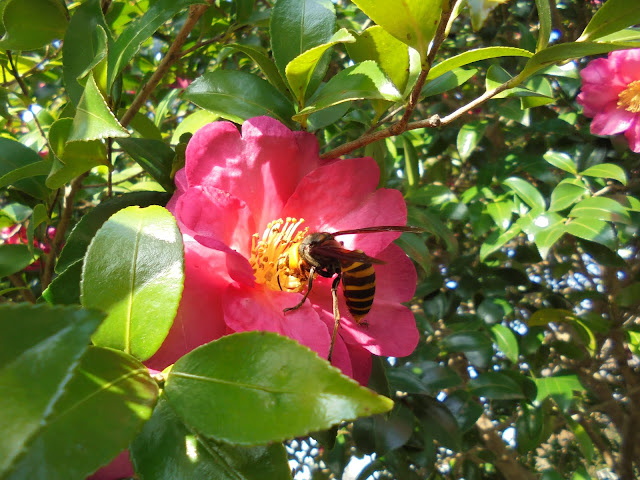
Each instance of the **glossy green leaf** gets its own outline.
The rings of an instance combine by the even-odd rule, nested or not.
[[[184,265],[182,237],[173,216],[163,207],[155,206],[144,208],[133,206],[119,211],[109,218],[98,231],[88,247],[83,266],[81,285],[81,300],[84,307],[95,308],[107,312],[107,317],[92,339],[96,345],[122,350],[142,360],[149,359],[161,345],[173,322],[181,295],[184,276]]]
[[[272,10],[270,25],[271,41],[271,47],[276,65],[281,74],[282,78],[286,77],[285,73],[286,67],[294,58],[315,47],[329,42],[335,30],[336,15],[333,3],[329,0],[278,0]],[[318,69],[318,75],[323,78],[327,64]]]
[[[106,45],[100,38],[103,34],[110,35],[110,31],[105,21],[100,4],[100,0],[86,0],[75,9],[65,35],[62,49],[63,75],[66,91],[74,105],[78,104],[84,90],[84,85],[79,83],[78,78],[87,72],[92,64],[105,58],[107,53]]]
[[[362,99],[377,99],[393,101],[401,100],[401,95],[393,84],[374,61],[365,61],[343,70],[333,77],[307,101],[308,106],[295,115],[293,119],[301,119],[312,113],[337,104]]]
[[[165,395],[172,408],[191,428],[218,440],[244,445],[254,445],[303,435],[362,416],[386,412],[393,406],[390,400],[360,386],[318,357],[316,353],[288,338],[267,332],[247,332],[227,336],[193,350],[175,363],[166,382]]]
[[[36,258],[27,245],[17,244],[0,244],[0,278],[6,277],[8,275],[21,271],[35,261]]]
[[[93,237],[106,220],[118,211],[126,207],[134,205],[145,207],[152,205],[165,205],[169,198],[167,194],[155,192],[135,192],[112,198],[102,202],[97,206],[86,213],[75,226],[67,238],[55,268],[56,273],[60,274],[79,260],[82,260]]]
[[[317,46],[304,52],[289,62],[285,69],[286,77],[292,92],[300,106],[304,105],[308,87],[314,72],[321,59],[327,50],[333,46],[340,43],[350,43],[355,42],[355,38],[345,29],[341,29],[331,37],[329,42]]]
[[[409,257],[425,271],[428,275],[431,271],[432,257],[428,248],[423,238],[417,234],[406,233],[394,242],[401,247]]]
[[[467,160],[476,148],[481,140],[488,125],[488,121],[474,121],[464,124],[459,130],[456,142],[458,152],[463,162]]]
[[[153,121],[154,124],[158,129],[162,127],[163,122],[168,113],[170,113],[172,105],[181,94],[182,90],[176,88],[168,91],[166,95],[162,98],[155,109]]]
[[[471,22],[473,30],[478,31],[482,27],[491,11],[500,4],[509,0],[467,0],[470,12]]]
[[[556,376],[533,379],[537,388],[537,393],[536,402],[540,402],[549,396],[562,398],[570,400],[573,396],[575,392],[584,392],[585,390],[576,375],[560,375]]]
[[[640,23],[640,4],[635,0],[609,0],[602,4],[586,27],[578,41],[594,40],[609,34],[614,33],[628,27],[636,25]]]
[[[64,270],[60,275],[56,276],[46,289],[42,293],[42,298],[48,303],[52,305],[69,305],[80,304],[80,284],[82,268],[82,261],[79,260]]]
[[[546,208],[546,203],[542,194],[529,182],[518,177],[511,177],[501,182],[515,192],[524,202],[532,208]]]
[[[527,322],[529,326],[545,326],[550,323],[571,322],[577,320],[577,316],[573,312],[563,309],[545,308],[537,310],[533,313]]]
[[[28,168],[32,168],[39,170],[43,165],[43,159],[33,150],[12,139],[0,137],[0,179],[4,178],[17,170],[24,172],[29,172]],[[43,200],[48,199],[48,191],[44,184],[45,177],[46,173],[36,176],[29,176],[12,183],[12,187],[36,198]],[[39,167],[33,167],[35,163]]]
[[[577,174],[577,168],[575,163],[569,155],[565,153],[553,151],[548,151],[542,156],[546,161],[552,165],[560,169],[573,174]]]
[[[127,153],[155,180],[168,192],[173,192],[175,189],[175,184],[171,177],[172,163],[175,157],[175,153],[173,149],[164,142],[159,140],[138,138],[129,137],[131,138],[118,139],[118,143],[123,149]]]
[[[461,430],[465,432],[469,430],[475,426],[476,422],[483,412],[483,409],[480,403],[471,396],[467,391],[461,390],[457,390],[451,392],[443,402],[448,409],[452,414],[456,420]]]
[[[193,4],[206,3],[202,0],[159,0],[156,2],[152,3],[142,16],[128,24],[126,28],[116,40],[109,50],[108,57],[108,90],[113,85],[116,77],[126,66],[137,52],[144,41],[151,37],[154,32],[167,21],[178,13],[187,9]]]
[[[95,81],[92,73],[87,79],[84,92],[78,104],[71,131],[67,140],[68,142],[81,141],[99,140],[111,137],[116,138],[125,137],[129,136],[129,132],[121,126],[109,108]]]
[[[292,104],[274,87],[265,80],[249,73],[240,71],[233,71],[217,70],[213,72],[206,73],[191,83],[185,91],[184,99],[191,101],[197,105],[234,122],[241,123],[245,120],[256,116],[267,115],[277,119],[284,123],[291,124],[290,120],[295,112]]]
[[[503,352],[508,359],[515,364],[518,362],[519,350],[518,343],[515,335],[512,330],[505,326],[500,324],[496,324],[491,326],[491,333],[501,352]]]
[[[421,97],[428,97],[438,95],[453,89],[465,83],[479,72],[477,68],[471,68],[467,69],[457,68],[446,72],[436,78],[427,82],[421,92]]]
[[[625,208],[619,203],[611,198],[603,197],[590,197],[581,201],[573,207],[569,213],[570,217],[601,220],[622,223],[630,223],[631,219],[629,214]]]
[[[409,205],[408,210],[408,223],[414,225],[419,225],[427,231],[432,233],[440,238],[444,243],[448,253],[455,257],[459,252],[459,247],[457,239],[453,233],[443,222],[439,217],[439,216],[427,210],[414,208]]]
[[[37,227],[44,223],[51,223],[48,214],[47,209],[44,204],[38,204],[34,207],[31,219],[27,227],[27,242],[26,244],[30,249],[33,253],[34,245],[34,237],[35,231]]]
[[[574,218],[565,225],[566,232],[572,235],[604,245],[611,249],[615,248],[616,242],[616,236],[610,224],[604,221],[591,218]]]
[[[410,400],[412,409],[421,422],[424,429],[434,438],[444,446],[455,451],[460,449],[462,440],[460,428],[455,418],[445,404],[427,395],[413,395]]]
[[[549,226],[548,228],[542,229],[535,234],[534,240],[539,252],[541,258],[545,260],[551,248],[564,234],[566,230],[564,223],[560,222]]]
[[[170,144],[174,145],[178,144],[181,136],[187,133],[194,134],[199,129],[205,125],[211,123],[220,117],[206,110],[198,110],[185,117],[177,126],[171,138]]]
[[[71,478],[84,478],[108,462],[127,447],[132,438],[146,420],[150,418],[158,393],[158,385],[151,378],[146,367],[130,356],[114,350],[96,347],[90,347],[81,359],[75,372],[42,428],[31,442],[29,450],[19,461],[7,479],[12,480],[40,477],[42,471],[46,471],[46,478],[50,480],[65,480]]]
[[[547,47],[549,41],[552,28],[552,18],[550,2],[549,0],[535,0],[539,23],[538,37],[536,47],[536,51],[539,51]]]
[[[0,305],[0,393],[0,428],[3,433],[0,437],[0,474],[4,478],[8,470],[24,450],[30,440],[44,425],[76,366],[79,359],[88,347],[89,338],[103,318],[103,314],[74,307],[50,307],[46,305]]]
[[[541,442],[545,440],[545,419],[550,417],[548,410],[545,404],[537,408],[530,407],[525,403],[522,404],[522,411],[516,422],[517,438],[517,447],[519,452],[525,453],[536,448]]]
[[[506,231],[511,225],[511,221],[515,207],[513,201],[509,200],[491,203],[486,206],[487,212],[492,218],[501,231]]]
[[[381,26],[373,26],[368,28],[356,37],[355,43],[346,44],[346,48],[350,58],[356,63],[362,62],[368,60],[376,61],[391,80],[400,92],[404,92],[408,82],[410,65],[409,51],[406,45],[398,40],[387,32]]]
[[[477,331],[465,330],[467,331],[456,332],[444,337],[441,341],[441,345],[450,352],[460,352],[464,353],[470,363],[480,368],[485,368],[489,360],[493,353],[492,341],[483,331]]]
[[[135,470],[145,478],[170,478],[174,480],[187,480],[203,478],[210,478],[220,480],[280,480],[292,478],[285,450],[282,444],[276,443],[266,446],[246,447],[226,444],[203,435],[183,422],[165,399],[161,399],[154,411],[150,420],[132,443],[131,450]]]
[[[614,179],[618,181],[624,185],[627,185],[627,177],[625,172],[622,168],[615,164],[607,163],[596,165],[588,168],[582,172],[580,172],[580,175],[593,177],[597,177]]]
[[[458,374],[451,368],[446,366],[440,365],[434,362],[422,362],[419,367],[422,371],[420,378],[422,384],[429,393],[436,395],[442,390],[450,389],[462,384],[462,380]]]
[[[2,19],[4,24],[5,34],[0,40],[0,49],[7,50],[33,50],[44,46],[54,40],[63,38],[68,22],[68,14],[63,3],[56,0],[8,0],[3,12]]]
[[[425,64],[429,46],[435,34],[436,29],[439,22],[442,9],[442,0],[388,0],[383,2],[376,0],[354,0],[355,4],[372,20],[397,39],[418,51],[423,64]]]
[[[552,211],[560,211],[565,209],[574,204],[586,194],[589,192],[584,185],[567,182],[560,182],[552,192],[549,210]]]
[[[525,397],[521,385],[509,376],[503,373],[490,371],[479,373],[477,377],[471,379],[468,384],[471,394],[483,397],[492,400],[510,400],[521,399]]]
[[[501,322],[513,312],[513,307],[503,298],[495,297],[493,298],[486,298],[478,305],[477,314],[484,323],[488,325],[492,325]]]
[[[375,452],[380,455],[396,449],[406,444],[412,434],[415,421],[413,414],[408,408],[401,406],[392,411],[388,416],[378,415],[358,419],[354,422],[352,434],[355,443],[358,450],[367,453],[371,453]]]
[[[57,189],[82,174],[99,165],[108,165],[106,148],[103,142],[98,140],[67,142],[73,130],[73,120],[69,118],[61,118],[53,123],[49,130],[49,144],[56,158],[47,177],[46,184],[50,189]]]
[[[51,167],[51,162],[45,159],[19,167],[1,176],[0,177],[0,188],[4,188],[17,182],[24,179],[48,174]]]
[[[238,44],[228,44],[227,47],[243,53],[250,57],[258,66],[265,76],[267,80],[283,94],[287,99],[291,94],[290,92],[273,60],[268,55],[267,51],[257,46]]]
[[[409,136],[407,135],[402,135],[405,164],[405,173],[407,177],[407,183],[409,188],[415,188],[420,181],[420,171],[419,164],[420,162],[417,151],[413,145]]]
[[[630,308],[635,307],[640,304],[640,282],[634,282],[630,284],[619,290],[618,294],[616,296],[615,302],[618,306],[626,308]]]
[[[427,77],[428,81],[436,78],[445,73],[455,69],[478,61],[508,56],[533,57],[532,53],[526,50],[512,47],[485,47],[476,49],[469,50],[443,61],[431,68]]]
[[[521,232],[521,227],[514,223],[507,231],[501,233],[498,231],[493,232],[485,241],[480,248],[480,258],[482,262],[491,254],[497,251],[501,248],[508,242],[514,238]]]

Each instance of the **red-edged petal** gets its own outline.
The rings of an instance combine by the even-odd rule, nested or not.
[[[220,240],[246,257],[250,256],[251,238],[256,229],[253,218],[246,203],[229,193],[214,187],[205,187],[197,186],[189,189],[178,198],[171,211],[178,220],[181,231],[192,236],[198,235]]]
[[[131,477],[135,476],[133,467],[129,457],[129,450],[124,450],[113,460],[107,465],[101,468],[93,474],[89,476],[86,480],[112,480]]]
[[[379,265],[375,265],[376,277],[376,302],[388,302],[397,303],[410,301],[414,295],[417,282],[417,273],[413,263],[401,248],[395,244],[391,244],[376,257],[382,260],[386,263]]]
[[[406,207],[401,193],[397,190],[385,189],[376,190],[379,179],[379,170],[374,160],[368,157],[362,158],[339,160],[318,168],[309,174],[302,180],[284,208],[281,217],[289,216],[299,218],[304,218],[311,231],[326,231],[330,232],[382,225],[404,225],[406,221]],[[347,248],[358,248],[373,257],[400,235],[398,233],[386,232],[382,233],[340,236],[339,240],[344,242]]]
[[[222,307],[222,301],[226,288],[232,280],[226,268],[227,254],[219,250],[210,249],[187,237],[185,241],[185,280],[183,293],[176,317],[167,337],[156,354],[144,364],[148,367],[162,370],[182,356],[198,346],[218,338],[226,334],[226,327]]]
[[[624,132],[626,130],[631,126],[633,120],[637,114],[616,107],[614,108],[608,108],[596,114],[591,124],[591,133],[598,135],[613,135]]]
[[[318,164],[318,157],[308,152],[301,152],[299,145],[306,146],[314,140],[313,135],[299,132],[295,133],[276,120],[269,117],[258,117],[246,121],[242,127],[242,136],[233,124],[226,122],[217,122],[204,126],[194,134],[187,147],[186,156],[186,174],[189,186],[202,185],[215,187],[228,192],[244,201],[249,207],[255,218],[258,228],[264,228],[268,222],[276,218],[301,178]]]
[[[352,374],[349,375],[362,385],[367,387],[372,367],[372,357],[370,352],[357,346],[347,344],[347,347],[351,361],[352,367]]]
[[[632,82],[640,79],[640,49],[631,49],[616,51],[610,53],[608,59],[610,63],[616,71],[616,80],[626,85]],[[612,82],[610,78],[608,82]]]
[[[327,357],[330,343],[330,334],[325,323],[319,319],[317,314],[308,301],[298,309],[284,314],[283,310],[296,304],[299,297],[288,293],[270,290],[258,285],[253,288],[230,285],[223,296],[225,320],[230,329],[237,332],[244,331],[270,331],[287,336],[312,349],[325,358]]]
[[[640,153],[640,118],[636,117],[634,120],[632,125],[626,130],[625,135],[629,143],[629,146],[632,151],[636,153]]]

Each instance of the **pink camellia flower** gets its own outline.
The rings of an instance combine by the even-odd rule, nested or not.
[[[0,244],[19,244],[26,245],[28,242],[28,236],[26,226],[19,224],[12,225],[14,226],[0,228]],[[47,227],[47,237],[44,242],[41,242],[36,239],[33,239],[33,246],[41,250],[44,254],[48,254],[51,248],[50,243],[55,236],[56,231],[56,227]],[[41,264],[40,259],[38,259],[24,269],[26,271],[35,271],[39,270]]]
[[[607,58],[599,58],[590,62],[586,68],[581,71],[583,86],[577,100],[584,108],[584,114],[588,117],[594,118],[591,124],[591,133],[598,135],[612,135],[624,133],[632,151],[640,153],[640,49],[634,49],[610,52]]]
[[[167,207],[176,217],[185,245],[185,282],[183,295],[173,327],[160,350],[146,364],[161,370],[195,347],[230,333],[255,330],[270,331],[291,337],[327,358],[334,322],[329,279],[318,276],[307,300],[299,309],[283,313],[283,309],[297,305],[306,290],[306,285],[283,267],[277,271],[278,259],[309,232],[327,232],[383,225],[406,225],[406,208],[401,192],[390,189],[377,189],[380,171],[372,158],[359,158],[321,162],[318,155],[318,143],[312,134],[292,131],[271,117],[259,117],[245,121],[241,132],[230,122],[214,122],[197,131],[188,144],[185,167],[176,174],[177,189]],[[358,325],[349,314],[343,295],[339,291],[342,320],[333,352],[332,363],[363,384],[370,374],[371,354],[396,357],[410,355],[419,340],[412,312],[400,303],[412,299],[416,283],[416,273],[413,264],[399,247],[392,243],[398,236],[397,231],[340,236],[346,249],[358,249],[386,263],[376,266],[377,282],[375,300],[364,324]]]

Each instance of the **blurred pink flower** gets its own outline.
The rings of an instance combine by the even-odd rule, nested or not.
[[[26,245],[28,242],[27,229],[24,225],[16,224],[10,227],[4,227],[0,229],[0,244],[19,244]],[[33,240],[33,246],[41,250],[45,254],[50,253],[50,242],[55,237],[56,229],[55,227],[47,227],[47,239],[43,242],[41,242],[36,239]],[[36,271],[40,269],[40,259],[38,259],[23,270],[27,271]]]
[[[174,215],[182,232],[185,246],[185,287],[175,322],[164,344],[147,365],[161,370],[195,347],[230,333],[254,330],[272,331],[291,337],[327,358],[334,320],[332,312],[330,288],[331,280],[318,276],[307,300],[301,308],[284,314],[283,309],[297,304],[305,290],[281,291],[271,268],[263,260],[275,262],[288,242],[300,240],[306,231],[334,231],[381,225],[405,225],[406,208],[401,192],[390,189],[377,189],[380,171],[372,158],[360,158],[321,162],[318,155],[318,142],[312,134],[292,131],[273,118],[259,117],[245,121],[241,132],[230,122],[215,122],[200,129],[189,142],[186,152],[186,166],[176,174],[177,189],[167,207]],[[359,249],[386,262],[376,267],[377,285],[375,301],[364,325],[357,325],[348,312],[343,296],[339,291],[342,322],[333,352],[332,364],[362,383],[366,383],[371,369],[371,354],[400,357],[410,354],[418,343],[418,332],[411,311],[400,303],[412,299],[416,283],[416,269],[403,251],[392,242],[399,234],[394,232],[340,236],[346,248]]]
[[[612,135],[624,133],[632,151],[640,153],[640,49],[633,49],[610,52],[607,58],[599,58],[590,62],[586,68],[581,71],[582,83],[582,90],[576,99],[584,108],[584,114],[588,117],[594,118],[591,124],[591,133],[598,135]]]

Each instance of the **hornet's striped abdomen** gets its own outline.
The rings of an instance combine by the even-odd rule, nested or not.
[[[363,317],[370,311],[374,300],[375,292],[375,271],[372,263],[350,262],[341,262],[343,292],[349,311],[357,323],[361,322]]]

